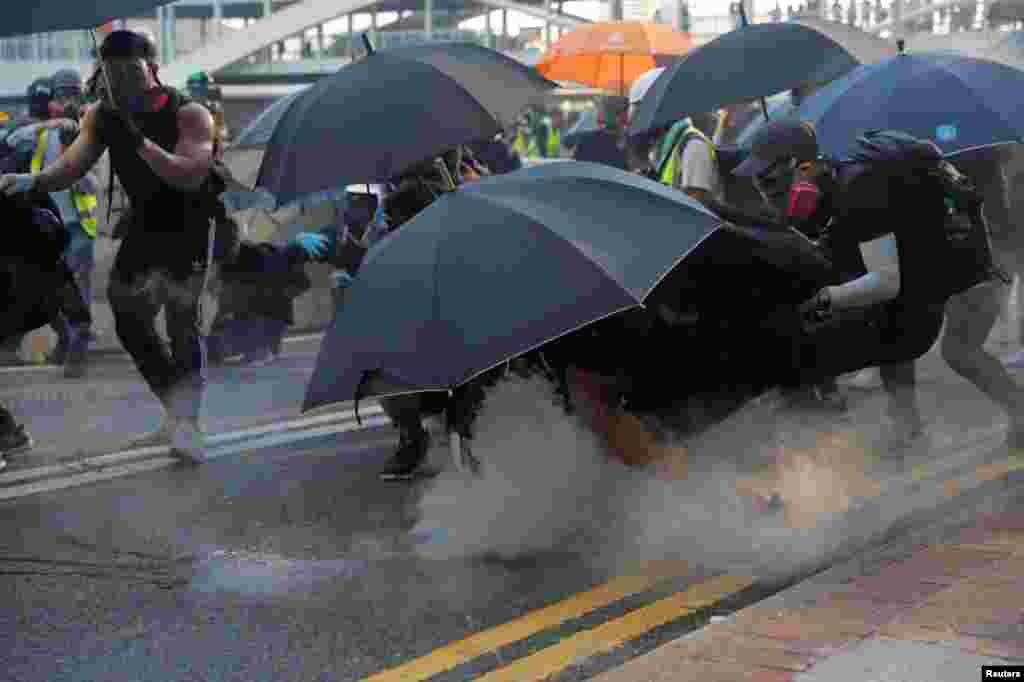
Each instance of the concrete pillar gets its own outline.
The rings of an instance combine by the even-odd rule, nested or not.
[[[424,9],[424,29],[427,41],[431,41],[433,38],[433,0],[425,0]]]
[[[165,14],[167,22],[168,46],[168,50],[169,62],[173,62],[177,57],[176,34],[176,10],[173,4],[169,4],[165,6]]]
[[[316,27],[316,31],[318,51],[320,55],[323,55],[325,48],[325,40],[324,27],[322,23]]]
[[[492,28],[491,11],[490,7],[486,7],[485,20],[485,30],[487,46],[491,48],[495,47],[494,37]]]
[[[272,0],[263,0],[262,7],[262,14],[261,18],[269,18],[273,12]],[[264,58],[267,63],[273,63],[273,46],[268,46],[264,51]]]
[[[501,36],[500,49],[508,49],[508,34],[507,11],[506,9],[501,9]]]
[[[371,41],[375,49],[378,41],[378,14],[376,10],[371,12],[371,29],[370,33]]]
[[[347,23],[348,45],[348,55],[349,59],[355,59],[355,53],[356,55],[354,40],[353,15],[351,12],[346,15]]]
[[[550,50],[551,45],[552,41],[552,26],[550,21],[545,21],[544,28],[545,50]],[[547,7],[550,11],[550,0],[547,4],[549,6]]]
[[[214,26],[213,35],[213,39],[218,41],[222,39],[223,35],[223,27],[222,23],[223,19],[223,11],[222,0],[213,0],[213,22]]]
[[[564,0],[558,0],[557,5],[557,12],[560,16],[564,14]],[[563,26],[559,25],[556,30],[556,39],[560,39],[562,37],[564,30]]]
[[[158,51],[160,58],[160,62],[165,65],[168,61],[168,52],[167,21],[166,16],[167,6],[160,6],[157,8],[158,26],[158,40],[159,42]]]

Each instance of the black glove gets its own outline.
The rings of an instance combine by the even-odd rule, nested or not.
[[[144,136],[129,114],[122,109],[115,108],[105,102],[100,106],[97,117],[99,138],[107,147],[125,147],[135,151],[139,150],[143,145],[145,140]]]
[[[823,324],[830,318],[832,313],[831,304],[831,298],[827,288],[823,288],[816,295],[799,306],[799,310],[804,326],[805,331],[812,331]]]

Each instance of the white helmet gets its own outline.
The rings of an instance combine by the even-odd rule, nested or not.
[[[665,67],[658,67],[647,71],[642,74],[635,80],[630,89],[629,96],[629,103],[632,105],[639,103],[649,89],[661,74],[665,71]]]

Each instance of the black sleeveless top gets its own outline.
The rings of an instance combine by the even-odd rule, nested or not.
[[[160,178],[139,155],[136,151],[115,145],[109,149],[112,168],[129,198],[135,219],[131,234],[152,233],[187,235],[205,239],[209,227],[199,209],[201,205],[199,192],[187,192],[173,187]],[[177,116],[179,109],[192,101],[174,89],[164,87],[163,92],[167,97],[166,103],[156,111],[132,115],[133,119],[145,137],[154,142],[167,152],[173,152],[177,144],[179,135]]]

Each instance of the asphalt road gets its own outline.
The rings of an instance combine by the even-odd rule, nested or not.
[[[173,468],[1,502],[0,512],[0,680],[374,680],[480,680],[581,679],[691,629],[757,595],[767,579],[776,582],[872,542],[911,514],[944,517],[952,506],[969,514],[968,490],[981,479],[973,472],[999,459],[999,414],[962,383],[936,380],[921,387],[926,414],[934,417],[934,438],[904,458],[881,458],[872,444],[882,407],[878,395],[855,393],[854,423],[824,425],[820,417],[786,419],[787,428],[765,430],[775,417],[768,402],[745,411],[691,449],[685,476],[671,469],[662,481],[602,464],[592,442],[541,400],[535,386],[514,383],[493,399],[481,422],[477,446],[487,465],[484,480],[470,483],[449,471],[433,482],[386,484],[375,477],[394,443],[394,432],[384,428],[289,443],[216,460],[200,468]],[[762,508],[758,494],[779,489],[787,500],[782,512]],[[786,443],[786,462],[764,452],[769,441]]]

